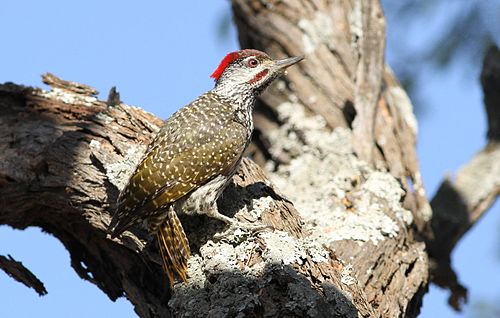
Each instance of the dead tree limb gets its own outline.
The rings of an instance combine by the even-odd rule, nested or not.
[[[345,282],[351,279],[345,265],[335,258],[330,250],[306,236],[301,219],[291,202],[283,197],[264,175],[260,168],[248,160],[244,160],[241,169],[219,203],[223,211],[247,222],[263,222],[277,230],[250,237],[246,232],[237,232],[225,241],[214,242],[210,239],[220,229],[220,224],[201,218],[185,218],[184,222],[195,254],[190,261],[190,284],[177,286],[172,296],[162,275],[157,252],[141,228],[127,232],[118,239],[111,240],[104,230],[110,219],[110,207],[144,149],[160,121],[153,116],[139,109],[125,105],[109,106],[87,92],[75,92],[72,82],[57,80],[58,84],[48,91],[7,84],[0,86],[1,128],[1,194],[0,222],[21,230],[29,226],[38,226],[59,239],[69,251],[74,269],[83,278],[95,284],[112,299],[125,295],[135,306],[136,312],[143,317],[169,316],[190,313],[198,317],[211,310],[215,313],[235,310],[248,313],[258,311],[271,312],[282,307],[276,314],[304,315],[307,311],[325,307],[320,313],[335,312],[353,316],[359,311],[365,316],[371,316],[372,310],[358,285]],[[278,296],[282,301],[258,300],[258,295]],[[296,285],[297,296],[289,295],[282,287]],[[320,292],[315,284],[325,285]],[[240,294],[242,289],[248,288],[248,293]],[[361,308],[357,309],[351,301],[355,301]],[[199,306],[192,306],[193,300]],[[288,309],[286,304],[294,304]]]
[[[47,292],[43,283],[28,269],[20,262],[17,261],[10,256],[6,257],[0,254],[0,268],[10,276],[17,281],[24,284],[24,285],[33,289],[41,296],[46,295]]]
[[[428,247],[431,258],[431,269],[434,283],[451,291],[449,302],[452,307],[460,311],[461,303],[467,300],[467,289],[461,285],[451,263],[451,253],[459,240],[488,210],[500,194],[500,71],[500,52],[497,47],[492,47],[485,57],[481,74],[481,80],[488,123],[487,140],[487,145],[459,170],[453,179],[448,178],[443,181],[431,203],[434,214],[431,222],[433,235],[428,238]]]
[[[222,241],[213,241],[213,235],[222,229],[219,223],[199,217],[182,218],[194,254],[189,263],[189,284],[177,284],[171,292],[163,278],[157,251],[145,231],[138,226],[113,241],[105,234],[113,203],[161,121],[149,113],[121,103],[115,90],[106,102],[97,99],[95,89],[46,74],[44,80],[53,88],[49,91],[12,84],[0,85],[0,223],[20,229],[35,225],[58,238],[70,252],[73,269],[83,278],[95,284],[112,300],[125,295],[141,317],[222,317],[245,316],[330,317],[416,317],[428,285],[429,260],[424,240],[432,214],[422,184],[415,148],[417,126],[410,101],[384,62],[384,18],[378,0],[284,1],[233,0],[232,4],[242,46],[263,49],[275,57],[306,54],[307,59],[263,95],[255,113],[256,131],[250,153],[259,165],[246,159],[218,204],[222,212],[248,222],[259,222],[270,225],[275,229],[253,235],[240,231]]]

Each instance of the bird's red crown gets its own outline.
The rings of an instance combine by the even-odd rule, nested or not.
[[[217,81],[220,77],[224,71],[230,64],[239,59],[244,58],[250,56],[264,57],[269,58],[266,54],[260,51],[252,49],[245,49],[243,50],[236,51],[228,54],[223,58],[216,70],[212,73],[210,77]]]

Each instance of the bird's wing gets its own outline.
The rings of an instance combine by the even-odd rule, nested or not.
[[[247,132],[240,123],[229,120],[224,123],[224,127],[218,127],[212,123],[201,125],[190,125],[187,131],[183,130],[182,137],[177,133],[175,127],[169,127],[168,122],[155,139],[150,148],[121,193],[118,202],[118,206],[109,228],[113,230],[113,236],[117,236],[133,224],[143,219],[183,197],[189,193],[207,182],[217,175],[229,173],[240,158],[246,146]]]

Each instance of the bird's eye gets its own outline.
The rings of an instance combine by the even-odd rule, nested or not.
[[[252,58],[247,61],[247,65],[252,68],[254,68],[258,66],[259,65],[259,61],[257,59],[253,58]]]

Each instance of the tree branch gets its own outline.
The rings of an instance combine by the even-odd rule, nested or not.
[[[199,316],[396,317],[416,317],[427,288],[429,263],[423,238],[432,215],[424,191],[415,150],[416,124],[409,99],[383,60],[383,37],[385,25],[379,2],[375,0],[328,1],[324,0],[275,2],[233,0],[232,4],[242,46],[262,49],[275,57],[306,54],[307,58],[269,89],[260,100],[255,113],[256,132],[250,153],[267,172],[250,160],[245,160],[218,204],[222,212],[244,221],[271,225],[275,230],[256,233],[238,231],[223,240],[213,241],[214,234],[224,229],[217,221],[198,216],[181,216],[194,255],[189,262],[189,283],[175,285],[171,291],[163,276],[157,251],[151,237],[139,226],[111,241],[106,232],[112,206],[118,194],[161,122],[151,114],[121,103],[117,91],[111,92],[107,102],[97,99],[95,89],[46,74],[44,80],[53,88],[49,91],[9,84],[0,85],[0,223],[21,229],[35,225],[58,238],[70,252],[73,269],[83,278],[95,284],[112,299],[126,295],[141,317]],[[488,195],[469,207],[477,211],[483,209]]]
[[[487,136],[489,141],[485,148],[477,153],[471,160],[458,171],[454,180],[447,178],[443,181],[431,203],[434,212],[431,224],[434,236],[428,238],[428,246],[434,283],[451,291],[449,302],[454,309],[460,311],[461,303],[467,300],[467,289],[460,284],[451,264],[451,253],[458,241],[484,214],[495,201],[500,193],[500,146],[498,136],[500,136],[500,53],[497,47],[492,47],[486,54],[481,75],[486,111],[489,125]]]
[[[41,296],[46,295],[47,292],[43,283],[27,268],[20,262],[17,261],[9,255],[6,257],[0,254],[0,268],[7,274],[17,281],[24,284],[26,286],[32,288]]]
[[[415,149],[416,124],[410,101],[383,61],[383,38],[385,24],[378,1],[296,1],[278,2],[266,5],[260,1],[244,1],[232,0],[241,47],[254,47],[264,49],[274,56],[306,54],[306,59],[297,67],[290,70],[286,79],[263,94],[255,114],[256,132],[252,152],[258,163],[267,168],[271,179],[292,199],[308,224],[324,235],[325,244],[332,247],[340,259],[349,260],[354,265],[352,270],[377,313],[382,316],[417,315],[422,293],[426,289],[427,267],[423,245],[413,239],[413,225],[422,230],[431,215],[420,174]],[[373,174],[374,170],[391,172],[403,186],[407,194],[403,196],[405,212],[397,215],[398,233],[393,236],[382,230],[387,224],[386,213],[363,203],[360,193],[379,183],[393,189],[402,189],[383,174]],[[404,274],[391,271],[406,262],[399,258],[403,255],[415,257]],[[368,288],[376,280],[387,292],[381,292],[382,288]],[[357,133],[349,130],[357,119]],[[359,136],[357,146],[353,145],[354,133]],[[372,189],[376,196],[380,195],[381,188]],[[396,193],[389,201],[402,199]],[[401,289],[413,291],[407,294],[400,294]],[[377,244],[377,252],[373,253],[373,244]],[[370,216],[363,213],[364,209],[371,212]],[[367,152],[362,145],[370,144]]]
[[[94,283],[113,300],[124,295],[135,305],[136,312],[143,317],[167,316],[191,313],[198,316],[211,310],[225,311],[235,303],[241,303],[240,311],[244,312],[256,310],[255,298],[267,293],[280,298],[282,303],[293,307],[284,306],[279,312],[300,315],[314,308],[325,306],[329,312],[338,312],[352,315],[359,311],[365,316],[370,315],[371,309],[358,286],[345,283],[344,265],[333,257],[330,251],[305,236],[300,217],[291,202],[284,198],[264,175],[260,168],[248,160],[244,160],[240,169],[219,203],[223,212],[246,222],[262,222],[275,228],[275,232],[263,232],[256,236],[240,231],[223,241],[212,242],[213,234],[221,230],[221,224],[201,217],[185,217],[183,221],[195,255],[190,261],[189,284],[178,284],[173,295],[163,277],[155,245],[150,243],[150,237],[139,227],[112,241],[106,234],[106,227],[110,219],[110,207],[151,137],[161,122],[153,116],[139,109],[122,104],[110,107],[87,91],[77,91],[71,88],[80,84],[60,80],[50,92],[10,84],[0,85],[1,154],[0,223],[21,229],[31,226],[37,226],[58,238],[70,252],[72,266],[80,277]],[[271,313],[276,304],[263,300],[258,305],[260,310]],[[249,288],[253,293],[241,295],[236,289],[228,291],[227,284],[240,288]],[[282,286],[295,286],[301,298],[290,295]],[[316,288],[320,288],[329,295],[327,300]],[[192,300],[205,306],[191,306]],[[365,309],[357,309],[362,303]],[[349,299],[343,293],[351,295]]]

